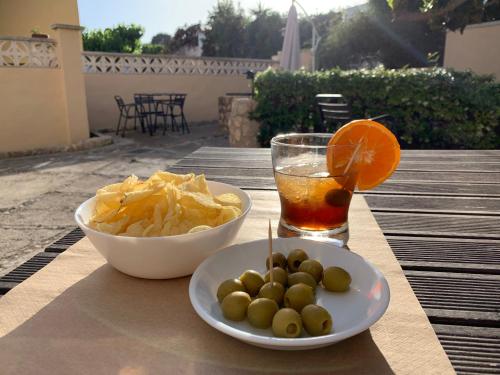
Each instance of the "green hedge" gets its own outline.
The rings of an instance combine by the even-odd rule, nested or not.
[[[383,114],[390,114],[390,118],[381,121],[393,131],[404,148],[498,148],[500,144],[500,85],[489,76],[480,76],[467,72],[459,72],[438,68],[428,69],[411,69],[389,70],[383,69],[342,71],[337,69],[312,73],[301,71],[295,73],[268,70],[258,75],[255,82],[257,107],[252,116],[262,123],[259,138],[261,145],[268,146],[271,138],[278,133],[296,131],[305,132],[322,130],[315,105],[315,95],[319,93],[342,93],[351,105],[353,118],[368,118]]]

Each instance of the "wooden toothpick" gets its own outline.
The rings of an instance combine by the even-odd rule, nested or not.
[[[268,245],[269,254],[268,258],[270,277],[270,281],[272,287],[274,280],[273,275],[273,271],[272,252],[272,235],[271,222],[269,218],[268,237],[268,241],[269,247]]]
[[[343,175],[346,175],[349,170],[351,167],[351,166],[355,160],[365,138],[363,136],[360,141],[357,145],[345,169],[344,170]]]

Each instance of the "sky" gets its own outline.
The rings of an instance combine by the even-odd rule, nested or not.
[[[154,35],[160,32],[166,32],[172,35],[178,27],[200,22],[205,22],[209,12],[217,2],[216,0],[85,0],[78,0],[80,24],[89,29],[111,27],[119,23],[135,23],[145,27],[145,34],[141,40],[148,43]],[[321,12],[353,6],[366,2],[366,0],[302,0],[300,3],[310,15]],[[287,13],[292,0],[240,0],[234,2],[240,4],[243,9],[248,10],[256,7],[260,2],[264,7],[273,9],[281,13]],[[302,14],[299,9],[299,16]]]

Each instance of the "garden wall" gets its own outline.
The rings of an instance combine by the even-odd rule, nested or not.
[[[65,121],[64,100],[62,90],[62,74],[60,70],[51,69],[7,68],[0,70],[0,101],[1,105],[0,116],[0,151],[9,152],[35,148],[43,148],[67,144],[67,133],[65,127]]]
[[[454,32],[448,31],[446,37],[446,41],[444,59],[444,66],[460,70],[464,70],[469,69],[478,74],[494,74],[497,81],[500,81],[500,21],[491,22],[467,26],[462,34],[458,30]]]
[[[56,41],[51,39],[36,39],[17,37],[0,37],[0,154],[44,148],[68,146],[88,138],[88,128],[85,107],[85,95],[83,91],[83,84],[79,85],[78,74],[74,75],[74,69],[81,73],[81,67],[77,66],[71,61],[74,54],[79,55],[80,50],[73,42],[80,34],[74,30],[55,30],[59,39],[56,47]],[[66,42],[69,48],[61,48]]]
[[[250,81],[246,79],[245,74],[247,70],[261,71],[276,63],[269,60],[190,58],[170,56],[147,55],[110,54],[90,52],[84,52],[82,57],[87,96],[87,100],[90,128],[94,130],[103,129],[115,129],[118,117],[118,111],[114,99],[114,95],[121,95],[126,102],[133,102],[133,93],[151,93],[172,92],[187,93],[185,108],[185,112],[188,122],[209,121],[216,121],[218,117],[218,97],[230,92],[250,92]]]

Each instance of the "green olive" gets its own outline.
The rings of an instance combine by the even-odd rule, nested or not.
[[[287,264],[287,260],[285,256],[281,253],[277,252],[272,254],[272,261],[273,267],[279,267],[285,269],[286,269]],[[267,257],[266,260],[266,267],[269,271],[269,257]]]
[[[340,267],[327,267],[323,272],[323,277],[322,282],[324,286],[328,291],[337,292],[344,292],[348,290],[351,282],[351,277],[349,273]]]
[[[241,280],[237,279],[228,279],[221,283],[217,291],[217,298],[219,302],[220,303],[221,303],[225,296],[235,291],[241,291],[246,292],[246,290]]]
[[[296,272],[297,272],[300,265],[304,260],[308,259],[308,256],[304,250],[300,249],[293,249],[289,254],[287,260],[288,268],[291,273]]]
[[[328,311],[322,307],[314,304],[311,304],[304,307],[301,312],[301,316],[304,327],[308,333],[312,336],[316,336],[325,335],[331,332],[332,326],[332,319]]]
[[[308,285],[315,290],[317,283],[313,277],[309,273],[303,272],[295,272],[297,273],[289,274],[288,277],[288,285],[291,286],[301,283]]]
[[[273,318],[279,309],[278,304],[273,300],[266,298],[257,298],[251,302],[248,306],[247,311],[247,317],[250,324],[255,327],[264,329],[269,328],[272,324]]]
[[[246,314],[248,305],[251,303],[251,299],[248,293],[239,291],[231,293],[224,298],[222,302],[221,307],[224,317],[231,320],[236,321],[240,321],[245,319]]]
[[[286,287],[287,283],[287,278],[288,274],[286,270],[280,267],[274,267],[273,269],[273,273],[274,281],[277,282],[281,283],[282,285]],[[270,281],[270,271],[268,271],[265,276],[264,279],[265,283]]]
[[[280,283],[279,282],[275,282],[271,285],[270,281],[269,283],[264,284],[260,290],[258,294],[258,297],[266,298],[274,300],[279,306],[283,301],[285,290],[284,286]]]
[[[285,307],[289,307],[295,310],[300,313],[300,312],[304,306],[315,303],[315,299],[313,291],[311,287],[303,283],[299,283],[292,286],[285,292],[284,302]]]
[[[302,329],[302,323],[301,318],[299,313],[294,310],[290,308],[282,308],[274,315],[272,323],[272,330],[274,335],[278,337],[291,338],[295,338],[300,336]]]
[[[307,259],[301,263],[298,270],[301,272],[305,272],[313,276],[317,283],[321,282],[323,271],[323,267],[320,262],[317,261],[312,259]]]
[[[242,282],[249,295],[252,297],[256,296],[264,283],[264,280],[261,275],[257,271],[253,270],[246,270],[239,278]]]

